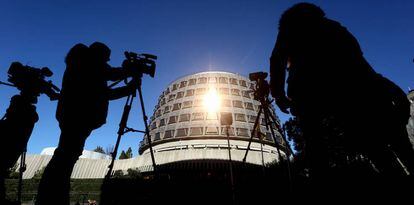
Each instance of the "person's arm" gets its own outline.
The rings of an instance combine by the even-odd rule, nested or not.
[[[285,91],[285,87],[286,69],[288,58],[287,50],[286,45],[286,40],[283,33],[279,32],[274,49],[273,48],[272,54],[270,60],[270,76],[271,94],[275,99],[278,106],[282,112],[288,113],[287,108],[288,110],[289,104],[289,100],[286,96]]]
[[[110,100],[115,100],[129,95],[134,94],[135,91],[136,93],[137,87],[139,82],[136,81],[139,79],[133,79],[133,80],[129,82],[126,86],[119,87],[111,89],[109,89],[108,98]]]
[[[108,65],[107,66],[105,76],[106,76],[106,80],[113,81],[121,80],[131,76],[133,74],[129,70],[122,67],[112,67]]]

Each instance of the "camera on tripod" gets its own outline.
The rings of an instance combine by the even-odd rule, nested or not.
[[[35,96],[38,96],[43,93],[47,95],[51,100],[57,100],[59,96],[58,92],[61,90],[50,81],[45,80],[46,77],[50,77],[54,74],[49,68],[45,67],[41,68],[37,68],[24,65],[19,62],[13,62],[10,66],[8,72],[8,81],[14,86],[22,92],[30,93]]]
[[[251,73],[249,74],[249,78],[250,80],[256,82],[254,90],[253,88],[254,94],[254,99],[260,101],[268,97],[270,93],[270,86],[266,79],[268,75],[266,72],[254,72],[256,73]]]
[[[147,74],[153,78],[155,74],[155,70],[156,66],[155,61],[157,58],[157,56],[149,54],[138,54],[133,52],[129,52],[125,51],[124,54],[126,58],[124,61],[122,65],[123,68],[128,69],[134,70],[134,71],[137,75],[142,76],[142,74]]]

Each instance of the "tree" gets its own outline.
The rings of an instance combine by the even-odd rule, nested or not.
[[[42,167],[42,168],[36,171],[32,178],[35,179],[41,179],[42,176],[45,170],[45,167]]]
[[[286,132],[288,140],[293,142],[293,145],[296,152],[296,155],[300,155],[303,154],[304,149],[305,145],[305,140],[301,129],[299,123],[298,119],[295,117],[293,118],[291,118],[287,121],[286,121],[284,125]]]
[[[108,145],[105,149],[105,154],[110,155],[111,155],[114,149],[114,146],[112,145]]]
[[[104,147],[98,146],[92,151],[100,153],[105,154],[105,152],[103,148]]]
[[[127,155],[126,155],[125,151],[122,151],[119,157],[119,159],[128,159]]]
[[[133,155],[131,147],[130,146],[126,152],[127,159],[134,157],[133,156]]]

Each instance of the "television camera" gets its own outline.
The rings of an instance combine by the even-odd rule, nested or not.
[[[58,100],[59,96],[60,89],[52,83],[52,81],[48,81],[44,78],[48,77],[52,77],[53,73],[49,68],[45,67],[41,68],[37,68],[21,64],[20,62],[13,62],[10,66],[8,72],[8,83],[0,82],[2,84],[3,84],[15,87],[23,93],[30,95],[33,97],[37,97],[41,94],[45,94],[52,100]]]

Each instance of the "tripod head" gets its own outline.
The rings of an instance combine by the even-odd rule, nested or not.
[[[254,82],[255,82],[255,86],[253,89],[254,95],[254,99],[260,102],[265,103],[269,102],[270,86],[267,80],[266,79],[268,75],[266,72],[257,72],[253,73],[250,73],[249,75],[249,79]]]

